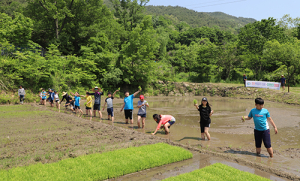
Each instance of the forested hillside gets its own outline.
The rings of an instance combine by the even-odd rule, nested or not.
[[[236,30],[240,28],[249,23],[252,23],[256,21],[255,19],[247,18],[239,18],[225,14],[220,12],[212,13],[198,12],[183,7],[175,6],[177,7],[169,6],[146,6],[146,13],[148,14],[152,14],[158,16],[163,16],[167,19],[171,20],[174,24],[177,24],[184,21],[192,27],[203,27],[201,26],[213,27],[217,26],[221,28],[223,30],[231,30],[232,32],[236,32]]]
[[[152,84],[158,81],[227,82],[233,81],[242,82],[242,75],[246,73],[249,79],[275,81],[279,81],[280,75],[285,74],[290,85],[296,85],[300,83],[300,30],[299,26],[283,27],[284,21],[278,26],[275,19],[270,18],[250,23],[246,19],[227,16],[226,20],[221,19],[226,17],[219,13],[197,13],[177,7],[165,7],[157,8],[157,15],[149,14],[147,0],[135,1],[125,1],[113,0],[110,9],[100,0],[50,0],[46,1],[34,0],[6,0],[1,2],[0,15],[0,48],[1,52],[0,61],[0,89],[10,90],[20,84],[36,92],[40,87],[57,89],[61,87],[65,90],[86,90],[96,85],[100,86],[107,90],[111,90],[120,87],[125,90],[136,89],[139,85],[148,90],[153,90]],[[182,19],[173,15],[162,15],[168,11],[177,12],[182,15]],[[188,23],[181,20],[188,20],[189,16],[195,17]],[[240,21],[244,22],[245,26],[239,27]],[[238,35],[235,31],[239,28]]]

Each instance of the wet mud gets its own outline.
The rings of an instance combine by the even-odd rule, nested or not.
[[[255,153],[253,130],[254,125],[252,120],[242,123],[240,117],[248,114],[254,106],[254,100],[246,100],[216,97],[208,98],[210,104],[215,112],[212,118],[212,123],[209,131],[212,137],[211,141],[200,140],[199,113],[193,105],[193,99],[200,101],[202,97],[154,97],[146,99],[151,107],[147,109],[146,129],[137,129],[137,103],[138,99],[134,99],[135,108],[133,112],[134,124],[125,124],[124,113],[119,111],[123,103],[123,99],[114,99],[114,107],[115,121],[113,125],[110,120],[106,120],[107,116],[106,110],[102,111],[103,121],[98,117],[92,117],[85,115],[79,116],[62,107],[59,113],[56,109],[32,104],[21,106],[5,106],[14,108],[2,109],[0,105],[0,121],[2,125],[0,129],[0,169],[9,169],[16,166],[21,166],[38,163],[50,163],[63,159],[87,154],[96,153],[134,146],[163,142],[182,147],[201,154],[196,154],[194,159],[145,171],[143,180],[156,180],[191,171],[216,162],[224,163],[235,167],[241,170],[246,169],[250,172],[275,180],[285,179],[300,180],[300,134],[299,130],[300,122],[300,107],[266,101],[265,106],[269,111],[280,132],[276,135],[271,127],[271,134],[272,146],[274,150],[274,158],[270,158],[262,145],[262,154],[259,158]],[[159,131],[155,136],[149,134],[155,130],[157,125],[152,118],[153,113],[173,115],[176,119],[176,123],[171,127],[169,135],[165,135],[163,131]],[[140,178],[131,174],[121,179],[134,180]],[[82,108],[85,114],[84,102],[82,102]],[[135,174],[142,175],[143,171]]]

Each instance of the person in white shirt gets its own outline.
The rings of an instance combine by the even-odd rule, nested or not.
[[[20,85],[18,91],[18,96],[20,100],[20,102],[22,105],[25,98],[25,93],[26,95],[24,88],[23,89],[22,85]]]

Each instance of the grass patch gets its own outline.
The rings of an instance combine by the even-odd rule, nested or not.
[[[238,180],[249,181],[265,181],[270,180],[247,172],[241,171],[232,167],[220,163],[216,163],[214,164],[201,169],[195,170],[195,171],[177,176],[164,179],[164,181],[178,181],[185,180],[194,181],[192,180],[202,181],[211,180],[220,181],[224,180],[225,181],[230,181],[230,180],[234,181]]]
[[[55,163],[47,164],[39,164],[23,167],[19,167],[8,170],[0,170],[0,180],[23,180],[21,181],[32,180],[103,180],[118,177],[127,174],[159,166],[192,158],[192,153],[182,148],[173,146],[163,143],[159,143],[157,144],[149,145],[138,147],[132,147],[104,153],[100,154],[94,154],[82,156],[75,158],[66,159]]]

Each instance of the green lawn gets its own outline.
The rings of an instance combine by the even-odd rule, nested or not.
[[[201,169],[196,170],[192,172],[173,177],[168,178],[163,181],[180,181],[184,180],[193,181],[245,181],[265,181],[270,180],[253,174],[252,174],[248,172],[241,171],[237,169],[231,167],[220,163],[216,163],[214,164]]]
[[[51,180],[94,180],[103,180],[116,177],[135,172],[163,165],[188,159],[193,157],[192,153],[182,148],[173,146],[163,143],[156,144],[137,147],[132,147],[104,153],[100,154],[94,154],[82,156],[75,158],[66,159],[55,163],[47,164],[39,164],[22,167],[19,167],[8,170],[0,170],[0,180],[14,180],[31,181],[35,180],[39,181],[44,180],[50,181]]]

